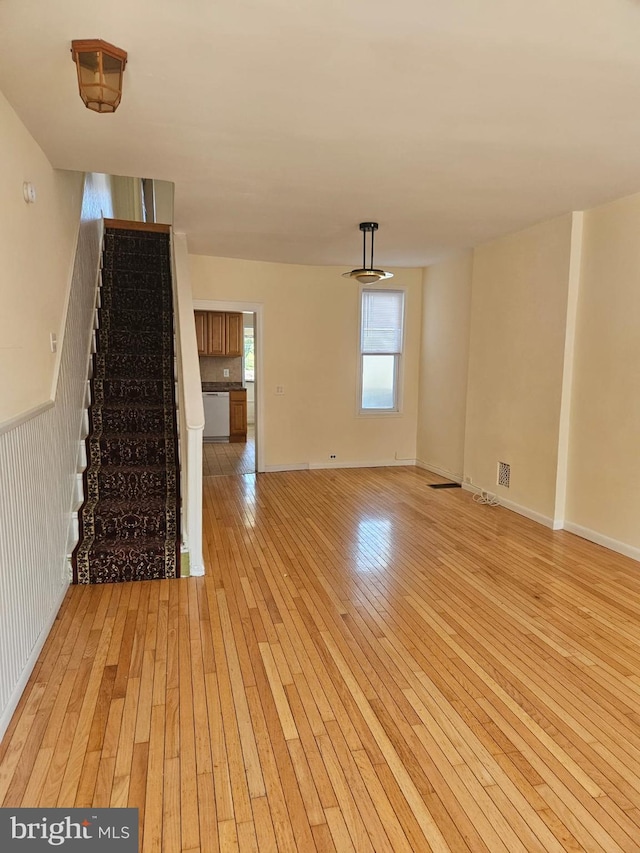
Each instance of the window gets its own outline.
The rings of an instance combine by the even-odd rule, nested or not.
[[[398,392],[400,364],[403,342],[404,291],[378,290],[370,290],[364,289],[361,296],[361,334],[360,338],[361,372],[360,412],[393,412],[399,410],[399,396]]]
[[[246,382],[254,382],[254,331],[253,327],[244,326],[244,377]]]

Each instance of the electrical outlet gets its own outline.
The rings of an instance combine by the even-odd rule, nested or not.
[[[224,370],[223,368],[223,377],[225,378],[229,378],[230,374],[230,373],[229,369],[225,368]]]
[[[275,394],[279,396],[284,395],[284,386],[280,385],[277,385],[275,389]]]
[[[469,476],[465,476],[464,478],[464,482],[468,484],[472,484],[472,478]]]

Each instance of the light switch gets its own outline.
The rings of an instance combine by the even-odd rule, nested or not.
[[[57,337],[56,333],[52,332],[50,334],[50,348],[52,353],[56,353],[57,349]]]

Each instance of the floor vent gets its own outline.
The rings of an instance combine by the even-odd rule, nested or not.
[[[510,484],[510,464],[503,462],[498,462],[498,469],[497,484],[504,487],[509,488]]]

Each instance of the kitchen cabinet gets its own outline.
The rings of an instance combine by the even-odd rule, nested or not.
[[[199,311],[195,311],[194,314],[198,353],[200,355],[206,355],[208,347],[208,335],[207,312]]]
[[[207,354],[213,356],[221,356],[226,355],[225,339],[225,315],[220,312],[207,312],[208,338],[208,347]]]
[[[239,389],[229,391],[229,413],[230,427],[229,432],[230,438],[230,442],[246,442],[247,432],[247,416],[246,389]]]
[[[197,342],[199,355],[239,357],[243,354],[243,318],[241,313],[194,311]]]
[[[225,350],[225,354],[229,356],[240,356],[243,354],[244,342],[243,315],[240,313],[225,313],[225,339],[226,343]]]

